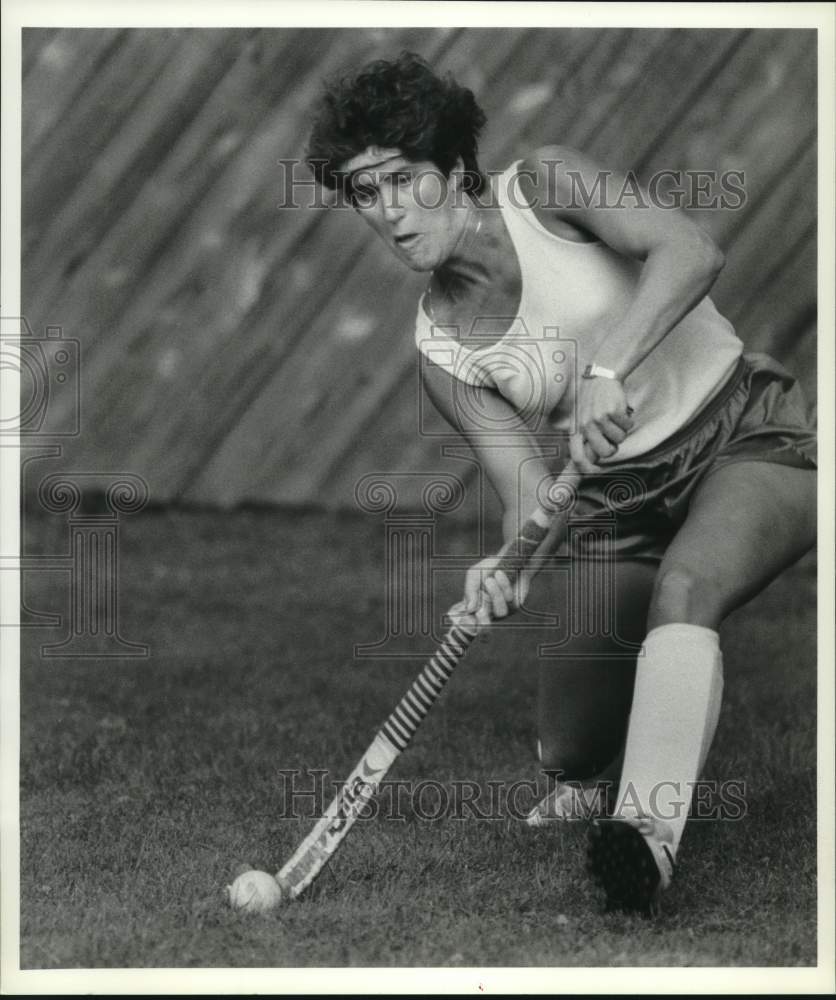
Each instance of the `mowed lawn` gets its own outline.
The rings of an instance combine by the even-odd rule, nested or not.
[[[21,784],[21,964],[23,968],[98,967],[810,965],[816,962],[815,561],[809,556],[725,625],[726,701],[706,777],[745,782],[747,814],[737,822],[693,822],[685,835],[677,881],[666,897],[663,916],[652,921],[606,913],[585,875],[583,825],[532,830],[499,808],[500,818],[420,817],[408,795],[400,818],[360,821],[319,880],[298,900],[269,917],[244,917],[229,910],[221,891],[243,862],[275,872],[313,824],[311,817],[287,818],[282,769],[321,769],[331,780],[345,777],[422,663],[352,659],[353,644],[378,640],[384,627],[384,530],[379,518],[253,510],[231,514],[168,509],[124,519],[120,543],[121,630],[126,639],[150,643],[149,660],[40,659],[40,644],[61,639],[60,629],[28,629],[23,633]],[[535,671],[520,661],[506,637],[476,645],[390,777],[406,781],[505,783],[543,779],[534,756]],[[67,610],[67,578],[60,572],[31,573],[25,590],[29,605],[41,611]],[[28,552],[64,552],[66,527],[58,517],[28,522]],[[439,532],[439,552],[462,552],[467,531],[446,526]],[[457,596],[451,581],[437,609]]]

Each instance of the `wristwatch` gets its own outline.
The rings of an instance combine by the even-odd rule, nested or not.
[[[597,377],[602,377],[614,380],[618,380],[615,372],[607,368],[592,363],[587,365],[582,374],[582,378],[589,379]]]

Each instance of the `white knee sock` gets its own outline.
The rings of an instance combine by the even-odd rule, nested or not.
[[[722,659],[717,632],[704,627],[677,622],[654,629],[647,635],[639,658],[616,813],[627,816],[646,815],[665,821],[673,832],[673,853],[678,847],[688,814],[693,786],[702,769],[717,727],[723,688]]]

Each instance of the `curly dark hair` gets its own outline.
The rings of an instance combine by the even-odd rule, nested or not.
[[[343,187],[347,178],[340,171],[341,164],[371,145],[400,148],[406,157],[414,161],[431,160],[447,177],[460,156],[464,166],[463,189],[477,195],[484,189],[486,181],[477,163],[477,139],[487,119],[470,90],[458,85],[451,75],[441,78],[415,53],[404,51],[395,61],[376,60],[363,67],[359,72],[327,83],[314,119],[305,158],[319,183],[333,190]]]

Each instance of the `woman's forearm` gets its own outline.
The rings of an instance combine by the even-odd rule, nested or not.
[[[515,475],[508,474],[506,482],[515,482],[517,488],[512,491],[506,488],[501,494],[503,509],[502,528],[505,545],[520,535],[521,527],[539,505],[539,497],[553,476],[544,460],[529,457],[518,463]]]
[[[549,510],[549,490],[562,474],[571,472],[571,476],[577,474],[569,462],[568,452],[562,457],[554,468],[550,468],[544,460],[539,459],[535,460],[529,459],[520,465],[517,480],[520,488],[512,495],[506,494],[502,497],[503,511],[502,526],[504,545],[518,538],[524,524],[537,510]]]
[[[594,360],[596,364],[614,371],[622,382],[665,337],[708,293],[724,264],[724,256],[710,238],[697,236],[691,244],[658,247],[649,253],[643,265],[634,300],[620,323],[609,334],[599,347]]]

